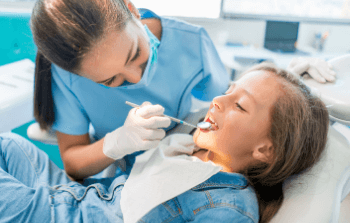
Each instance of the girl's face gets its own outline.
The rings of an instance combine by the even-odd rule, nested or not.
[[[231,160],[243,159],[250,156],[254,148],[270,142],[271,110],[280,93],[280,86],[279,82],[274,75],[266,71],[253,71],[245,75],[231,86],[225,95],[216,97],[212,102],[205,118],[206,122],[217,123],[212,125],[214,129],[213,131],[205,131],[197,129],[193,138],[195,143],[200,147],[208,150],[219,157],[224,157]]]
[[[124,30],[119,32],[117,31],[112,31],[106,34],[104,38],[94,46],[90,52],[83,58],[80,71],[78,74],[94,81],[110,87],[120,86],[125,81],[132,83],[138,83],[141,79],[147,64],[149,55],[149,44],[147,35],[142,27],[141,23],[135,20],[128,22]]]

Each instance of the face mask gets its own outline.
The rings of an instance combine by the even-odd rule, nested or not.
[[[158,48],[158,47],[160,44],[159,40],[158,40],[148,28],[145,24],[144,27],[144,28],[149,39],[150,47],[150,54],[152,54],[151,58],[151,65],[152,65],[157,62]]]
[[[99,85],[107,89],[112,88],[103,84],[98,83],[100,84]]]
[[[127,81],[124,81],[122,85],[121,85],[117,87],[122,87],[131,85],[134,84]],[[102,84],[98,84],[101,86],[107,89],[110,89],[112,87],[108,86]]]
[[[150,51],[149,60],[146,67],[143,75],[145,76],[145,75],[151,68],[153,64],[157,63],[158,51],[158,47],[160,44],[159,40],[158,40],[148,28],[146,25],[142,26],[140,22],[139,26],[140,25],[147,35],[150,46]],[[143,83],[147,77],[143,77],[139,83],[135,84],[133,84],[127,81],[124,81],[122,85],[118,86],[119,87],[126,87],[132,85],[138,85],[143,84]],[[111,88],[111,87],[100,84],[102,86],[107,89]]]

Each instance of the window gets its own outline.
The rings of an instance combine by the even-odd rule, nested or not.
[[[22,13],[20,12],[27,13],[31,13],[32,11],[32,9],[36,0],[0,0],[0,12],[7,12]]]
[[[317,22],[322,21],[327,22],[349,22],[350,18],[350,0],[292,0],[262,0],[258,1],[252,0],[223,0],[221,16],[226,17],[235,17],[258,18],[265,18],[269,19],[278,18],[289,18],[293,20],[304,21],[313,21]]]

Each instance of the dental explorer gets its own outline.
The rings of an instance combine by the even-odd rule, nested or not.
[[[175,122],[189,126],[194,128],[198,128],[202,129],[207,130],[211,129],[211,124],[207,122],[201,122],[197,124],[197,126],[194,125],[181,120],[170,116],[164,115],[164,116],[169,118],[170,119]],[[130,106],[134,107],[135,108],[139,108],[140,106],[136,104],[132,103],[128,101],[125,102],[125,103]],[[207,123],[209,124],[206,124]]]

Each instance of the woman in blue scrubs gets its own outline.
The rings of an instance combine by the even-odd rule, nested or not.
[[[88,0],[84,1],[66,0],[38,0],[31,16],[31,26],[35,42],[38,48],[35,78],[35,116],[42,129],[53,128],[56,132],[61,155],[66,172],[76,179],[81,179],[98,173],[115,161],[111,156],[107,156],[103,151],[104,138],[107,133],[113,132],[122,127],[131,108],[124,101],[141,104],[146,101],[161,105],[165,114],[182,119],[188,114],[191,106],[191,93],[195,92],[203,100],[210,100],[214,97],[223,93],[228,88],[229,78],[212,42],[205,29],[178,20],[160,17],[148,10],[137,10],[129,0]],[[91,143],[88,132],[90,123],[95,131],[94,137],[97,142]],[[175,126],[173,122],[166,130]],[[162,136],[152,140],[157,141],[165,135]]]

